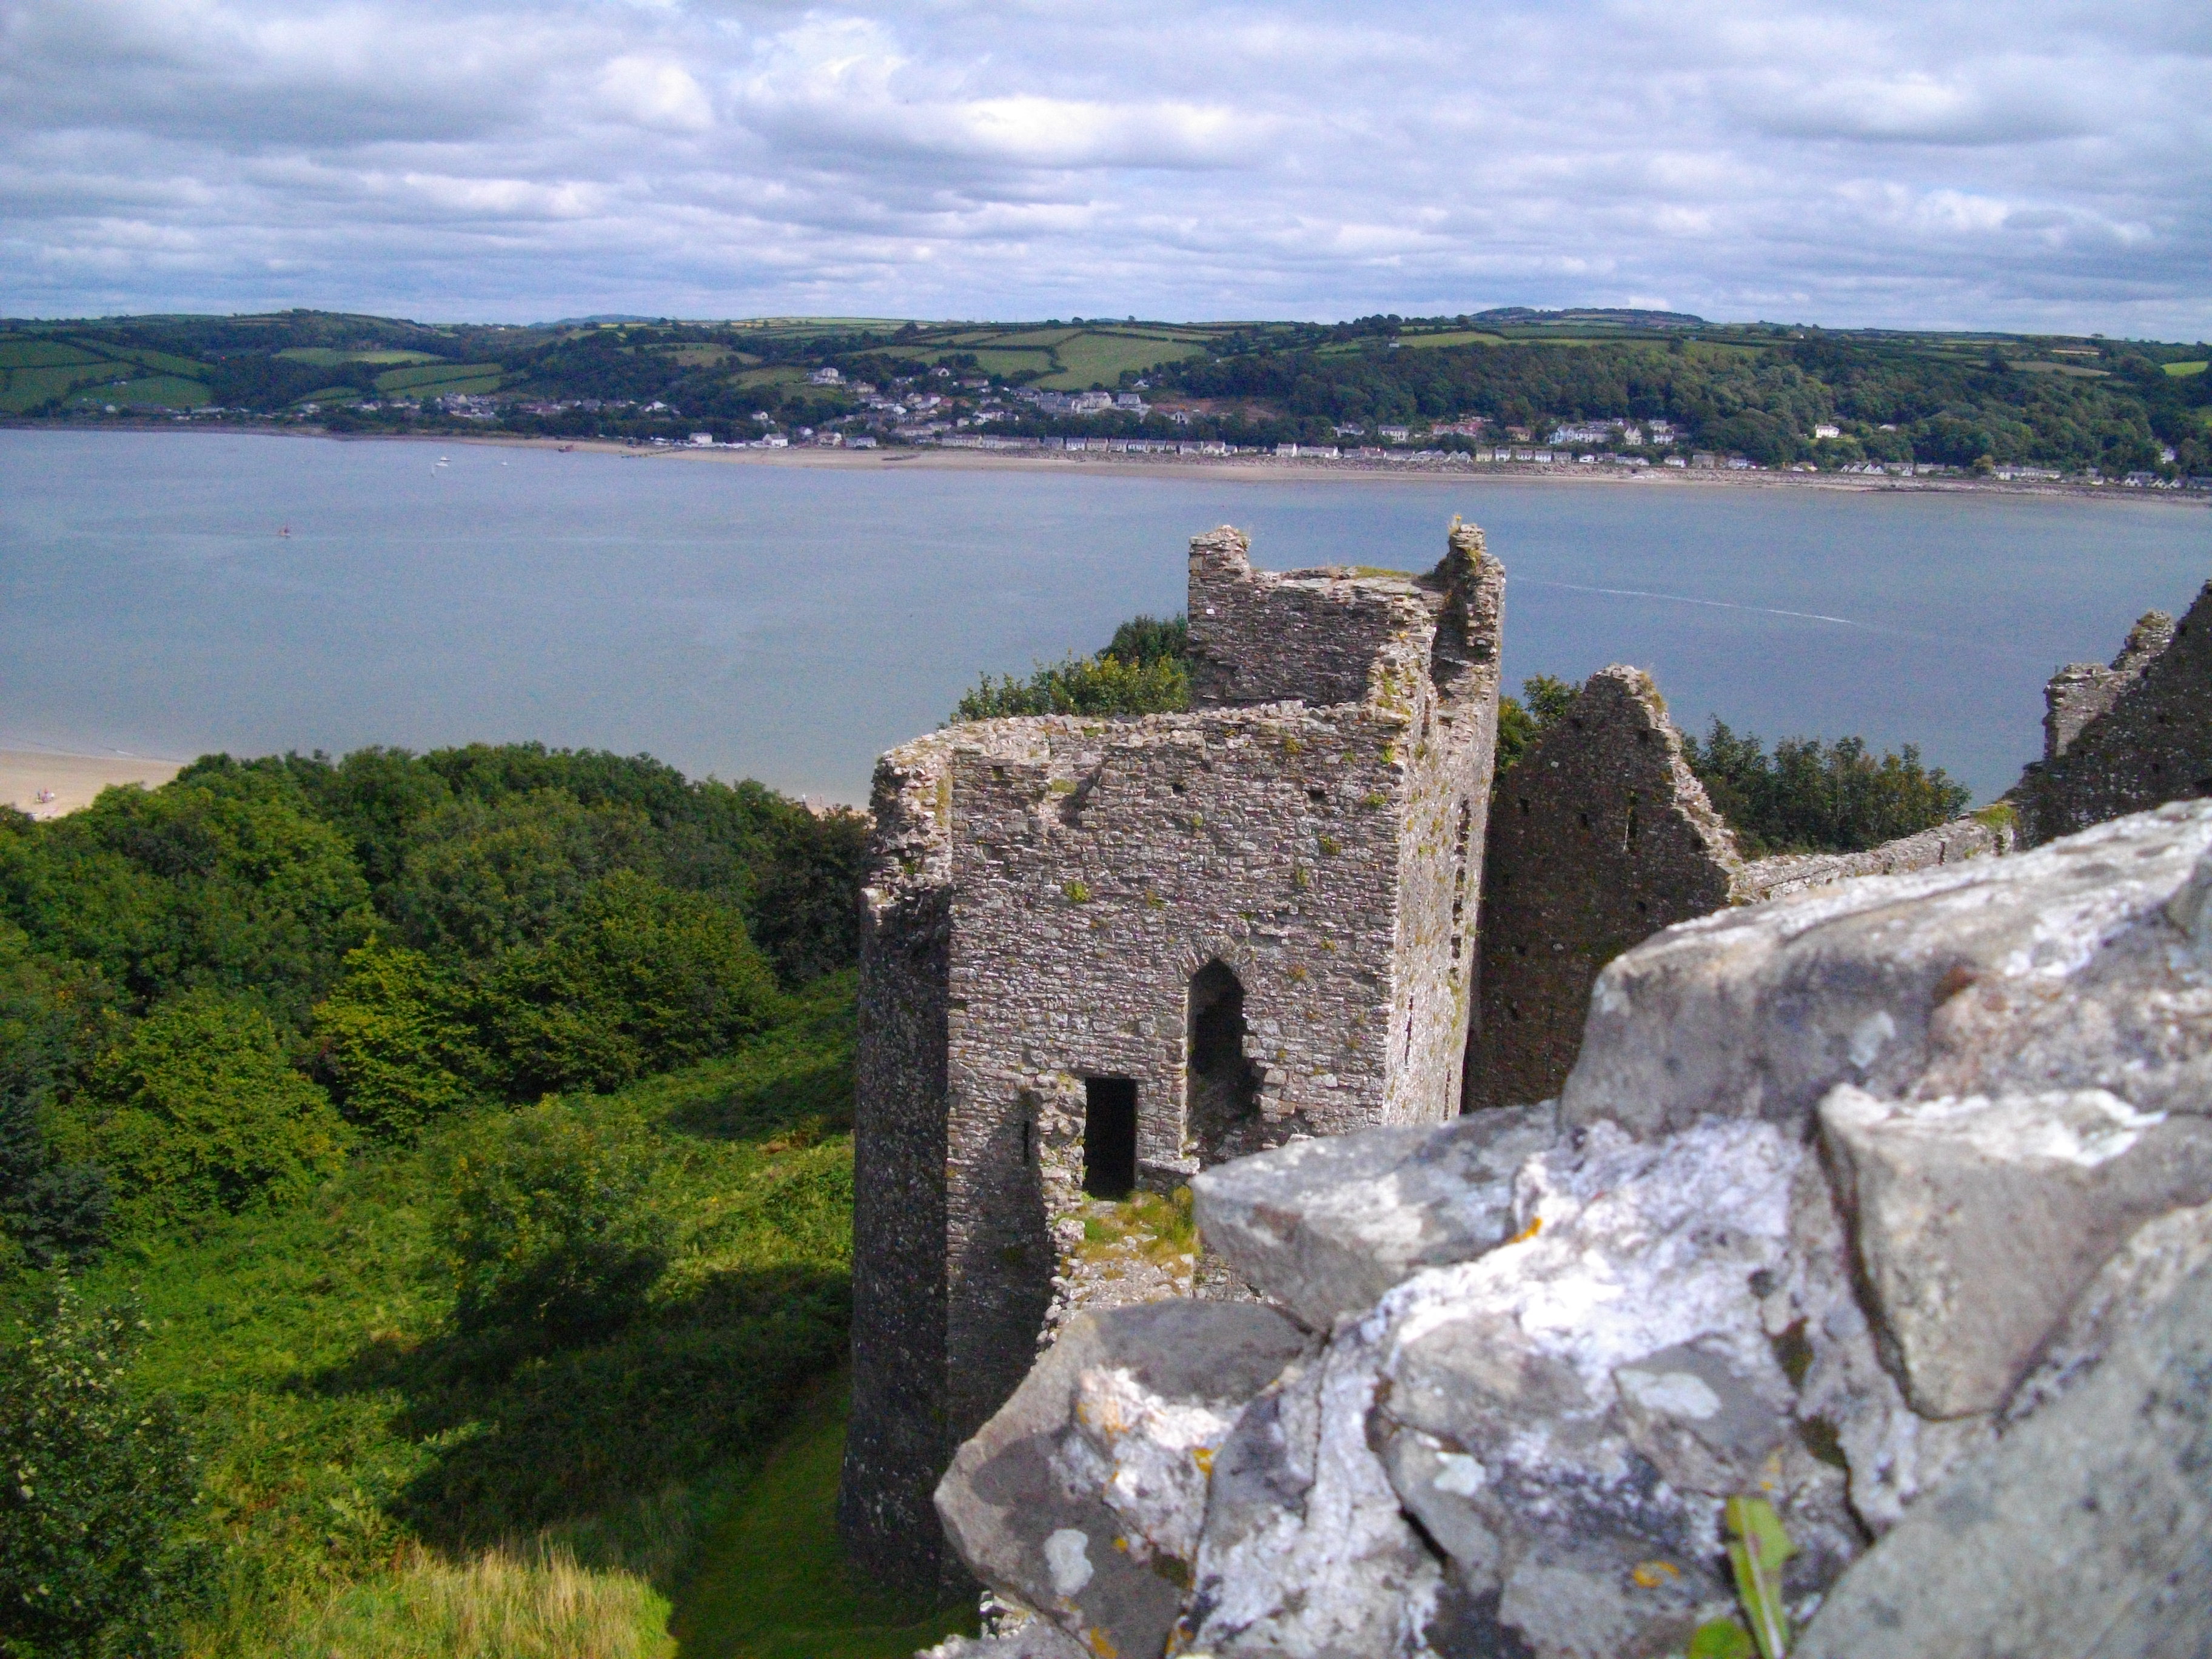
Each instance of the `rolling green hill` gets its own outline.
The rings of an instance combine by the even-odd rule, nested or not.
[[[218,408],[264,419],[299,419],[303,403],[334,429],[379,431],[474,424],[544,435],[678,439],[702,428],[726,440],[757,433],[759,415],[787,428],[857,423],[887,432],[902,416],[864,410],[853,387],[941,395],[933,419],[989,413],[1001,432],[1122,432],[1254,443],[1335,441],[1338,428],[1430,427],[1478,418],[1542,440],[1556,423],[1668,421],[1674,438],[1647,451],[1723,450],[1771,466],[1915,461],[1958,466],[2032,465],[2075,472],[2212,475],[2212,349],[2203,343],[1720,324],[1671,312],[1512,308],[1438,318],[1372,317],[1340,324],[1054,319],[999,324],[793,317],[727,322],[583,321],[526,327],[444,325],[323,313],[0,323],[0,415],[74,421]],[[1046,416],[1008,394],[1138,387],[1180,407],[1151,416]]]

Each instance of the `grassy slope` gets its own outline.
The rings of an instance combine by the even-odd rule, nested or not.
[[[954,1632],[974,1632],[976,1622],[970,1607],[916,1619],[914,1609],[874,1598],[848,1577],[837,1549],[833,1511],[845,1430],[845,1382],[842,1376],[817,1391],[795,1414],[792,1426],[760,1474],[705,1542],[701,1569],[678,1595],[673,1626],[681,1659],[900,1659]]]
[[[415,1147],[369,1152],[310,1203],[288,1213],[222,1218],[190,1237],[124,1245],[86,1279],[88,1297],[136,1297],[151,1327],[136,1364],[139,1382],[178,1395],[200,1423],[210,1525],[224,1543],[218,1604],[190,1643],[200,1656],[413,1654],[396,1632],[465,1613],[473,1583],[488,1600],[471,1631],[437,1650],[458,1656],[509,1647],[596,1659],[665,1650],[665,1635],[646,1627],[633,1643],[521,1642],[492,1602],[568,1604],[577,1630],[658,1621],[791,1413],[841,1361],[848,1290],[852,985],[844,975],[807,993],[787,1023],[736,1054],[572,1106],[600,1133],[644,1146],[654,1161],[653,1205],[677,1226],[678,1256],[636,1325],[600,1345],[489,1365],[449,1334],[451,1294],[432,1233],[457,1124]],[[763,1515],[805,1501],[820,1512],[835,1469],[817,1410],[810,1449]],[[763,1630],[817,1617],[805,1608],[745,1610],[750,1570],[717,1578],[714,1605]],[[819,1526],[806,1544],[813,1584],[834,1567],[834,1548]],[[823,1619],[882,1621],[848,1600]]]

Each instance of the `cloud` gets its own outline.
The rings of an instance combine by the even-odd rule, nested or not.
[[[0,0],[0,312],[324,305],[437,317],[533,318],[599,309],[710,316],[799,311],[927,315],[1306,315],[1454,312],[1498,303],[1639,303],[1653,294],[1705,313],[1894,325],[2037,326],[2199,337],[2212,317],[2212,111],[2200,94],[2212,52],[2212,13],[2178,0],[2022,0],[1999,17],[1966,3],[1705,0],[1409,0],[1384,12],[1296,0],[1129,0],[1109,8],[942,0],[926,7],[719,0]]]

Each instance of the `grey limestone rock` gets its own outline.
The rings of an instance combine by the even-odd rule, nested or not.
[[[916,1655],[915,1659],[1096,1659],[1096,1655],[1043,1619],[1031,1619],[1012,1630],[994,1636],[951,1638]]]
[[[1503,1242],[1511,1231],[1513,1178],[1528,1158],[1550,1147],[1558,1138],[1556,1105],[1547,1103],[1475,1112],[1440,1127],[1373,1129],[1339,1137],[1306,1140],[1208,1170],[1192,1179],[1197,1220],[1205,1239],[1245,1280],[1316,1330],[1327,1332],[1340,1316],[1368,1309],[1389,1288],[1419,1270],[1475,1257]]]
[[[1927,1417],[1946,1419],[1990,1413],[2004,1404],[2068,1309],[2108,1257],[2148,1218],[2212,1198],[2212,1121],[2139,1112],[2103,1089],[1884,1103],[1847,1084],[1834,1090],[1820,1108],[1821,1127],[1853,1224],[1857,1249],[1892,1358],[1915,1408]]]
[[[2106,1263],[2069,1312],[2065,1322],[2046,1345],[2036,1367],[2006,1404],[2003,1418],[2015,1423],[2057,1399],[2090,1373],[2118,1339],[2158,1309],[2184,1279],[2212,1260],[2212,1204],[2173,1212],[2144,1225]]]
[[[981,1580],[1098,1651],[1144,1659],[1160,1654],[1182,1607],[1206,1501],[1207,1470],[1243,1406],[1309,1347],[1307,1336],[1285,1316],[1255,1304],[1164,1302],[1078,1316],[1002,1408],[958,1453],[937,1492],[937,1509],[960,1556]]]
[[[2198,1265],[2148,1319],[2128,1330],[2087,1377],[1972,1461],[1944,1488],[1921,1504],[1841,1581],[1793,1651],[1798,1659],[2202,1659],[2212,1648],[2212,1266]]]
[[[1248,1407],[1215,1459],[1212,1493],[1182,1652],[1212,1654],[1221,1659],[1418,1659],[1437,1651],[1429,1635],[1446,1584],[1440,1566],[1417,1535],[1369,1445],[1367,1426],[1377,1383],[1373,1354],[1357,1328],[1347,1327],[1318,1358],[1294,1369]]]
[[[1797,1431],[1798,1394],[1768,1327],[1798,1279],[1792,1208],[1808,1158],[1802,1143],[1764,1123],[1714,1119],[1661,1143],[1637,1143],[1608,1124],[1593,1127],[1578,1149],[1559,1149],[1530,1163],[1519,1181],[1517,1241],[1468,1264],[1424,1272],[1387,1295],[1367,1322],[1381,1382],[1370,1431],[1401,1500],[1452,1561],[1465,1607],[1497,1622],[1539,1659],[1617,1659],[1680,1651],[1697,1623],[1729,1606],[1719,1523],[1726,1494],[1766,1492],[1806,1550],[1792,1587],[1808,1594],[1838,1573],[1859,1547],[1840,1473],[1813,1456]]]
[[[2203,1112],[2212,1106],[2212,957],[2191,926],[2203,909],[2200,863],[2212,848],[2212,802],[2190,800],[2115,821],[2026,854],[1862,880],[1679,925],[1617,958],[1596,979],[1580,1059],[1560,1097],[1567,1125],[1612,1120],[1644,1136],[1685,1128],[1705,1115],[1751,1115],[1802,1126],[1831,1089],[1845,1083],[1891,1100],[2104,1088],[2136,1111]]]

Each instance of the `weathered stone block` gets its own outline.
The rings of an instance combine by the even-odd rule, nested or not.
[[[936,1493],[946,1533],[972,1571],[992,1588],[1042,1614],[1096,1650],[1144,1659],[1160,1654],[1182,1607],[1205,1505],[1207,1471],[1243,1406],[1308,1348],[1309,1339],[1291,1320],[1259,1304],[1165,1302],[1078,1316],[1000,1411],[960,1449]]]
[[[1843,1578],[1793,1650],[1796,1659],[2200,1659],[2212,1649],[2212,1267],[2198,1267],[2152,1316],[2126,1334],[2080,1385],[2014,1430],[1917,1507]]]
[[[1883,1098],[2105,1088],[2138,1111],[2203,1112],[2212,1101],[2212,976],[2167,911],[2212,845],[2212,804],[2190,801],[2118,821],[2025,854],[1856,881],[1765,905],[1725,912],[1673,928],[1617,959],[1597,978],[1582,1055],[1561,1096],[1563,1120],[1571,1126],[1611,1120],[1645,1136],[1685,1127],[1707,1114],[1749,1115],[1802,1125],[1833,1086],[1850,1083]]]
[[[1889,1352],[1915,1408],[1942,1419],[1995,1411],[2004,1403],[2072,1303],[2106,1260],[2148,1218],[2212,1198],[2212,1121],[2139,1113],[2102,1089],[1893,1103],[1843,1085],[1823,1103],[1820,1116]]]
[[[2148,1318],[2190,1275],[2212,1260],[2212,1204],[2172,1212],[2143,1225],[2109,1259],[2073,1305],[2058,1331],[2046,1345],[2033,1370],[2008,1401],[2002,1415],[2008,1422],[2019,1422],[2057,1399],[2088,1375],[2125,1334]]]
[[[1310,1139],[1217,1167],[1192,1179],[1196,1215],[1203,1237],[1247,1283],[1324,1333],[1343,1315],[1365,1310],[1393,1285],[1423,1268],[1471,1259],[1502,1243],[1512,1232],[1513,1182],[1521,1166],[1558,1139],[1556,1106],[1550,1103],[1474,1113],[1437,1128],[1380,1128],[1340,1137]]]

